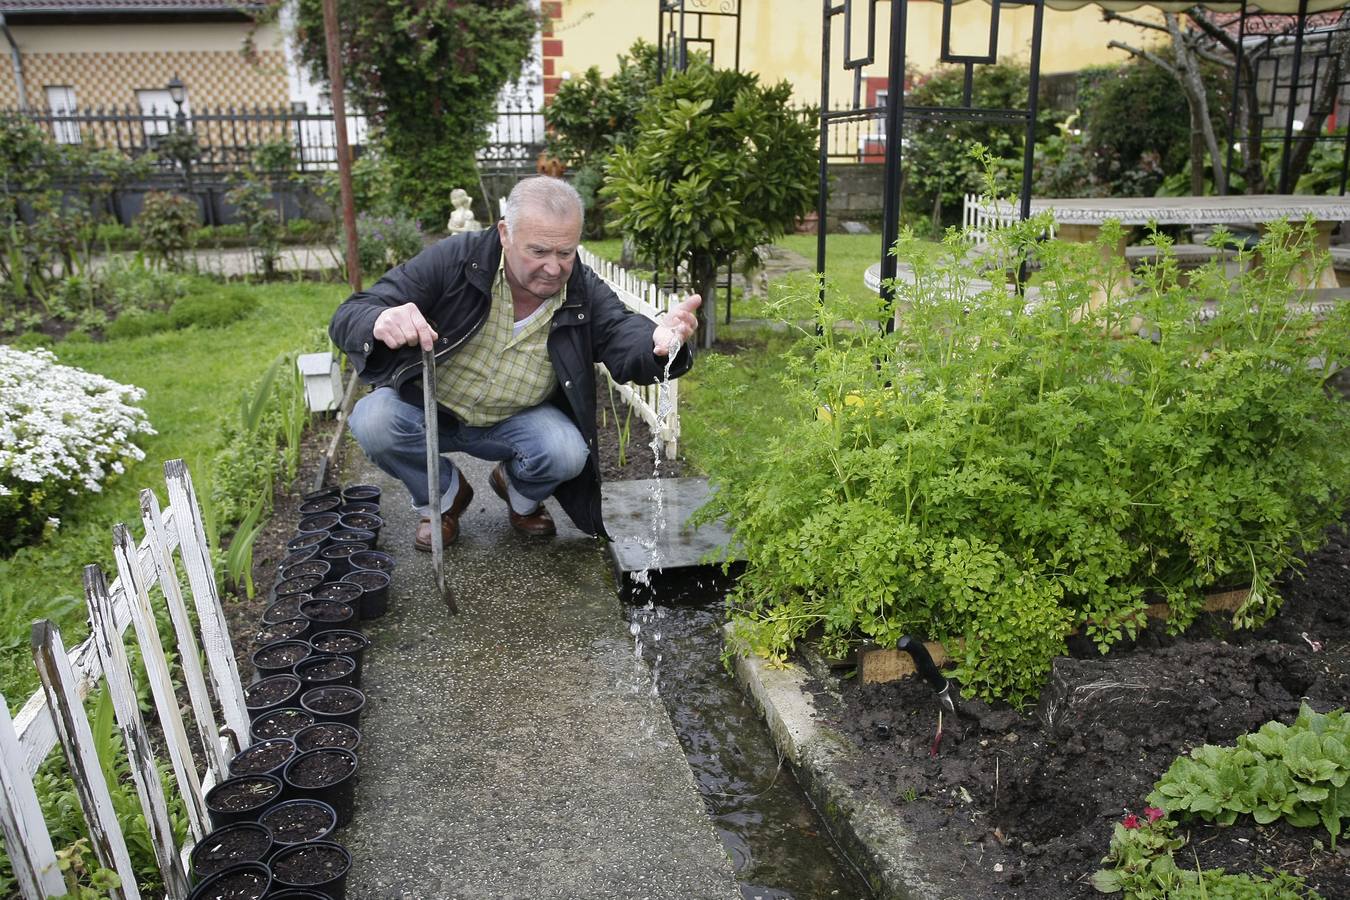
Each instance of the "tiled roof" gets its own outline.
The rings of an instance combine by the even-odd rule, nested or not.
[[[30,14],[39,13],[73,14],[84,13],[108,14],[113,13],[174,13],[242,11],[263,6],[262,0],[246,0],[242,3],[229,0],[0,0],[0,13]]]

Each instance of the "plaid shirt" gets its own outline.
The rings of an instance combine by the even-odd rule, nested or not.
[[[496,424],[523,410],[543,403],[556,388],[556,378],[547,347],[550,319],[566,298],[566,285],[539,308],[518,335],[513,335],[515,322],[514,305],[502,263],[493,282],[491,307],[484,326],[451,356],[437,378],[437,400],[467,425],[488,426]]]

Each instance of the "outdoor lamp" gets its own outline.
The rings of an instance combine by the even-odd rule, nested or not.
[[[185,86],[176,74],[168,83],[167,89],[171,99],[180,110],[185,99]]]

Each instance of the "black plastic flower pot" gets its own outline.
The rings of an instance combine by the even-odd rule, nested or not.
[[[327,580],[332,581],[339,579],[351,570],[350,557],[370,549],[364,542],[353,542],[351,543],[335,543],[324,547],[319,556],[330,564],[330,569]]]
[[[336,812],[338,828],[345,827],[352,819],[359,760],[354,752],[340,748],[321,748],[298,755],[287,764],[282,775],[289,797],[296,799],[305,798],[318,800],[330,805]]]
[[[295,735],[297,751],[302,753],[317,749],[334,747],[357,752],[362,740],[361,732],[353,726],[338,722],[316,722]]]
[[[359,543],[367,545],[362,549],[372,549],[376,534],[368,529],[341,529],[329,532],[330,544],[350,544]]]
[[[321,542],[289,552],[280,562],[277,567],[278,574],[293,565],[312,559],[316,557],[321,547]]]
[[[335,509],[309,515],[299,520],[297,528],[299,533],[322,532],[330,532],[339,526],[340,515]]]
[[[293,671],[295,665],[314,653],[313,648],[304,639],[292,639],[274,642],[261,647],[252,654],[251,660],[260,677],[267,677]]]
[[[351,513],[371,513],[376,515],[380,515],[380,504],[366,501],[350,501],[344,503],[336,509],[342,516]]]
[[[264,810],[282,800],[283,782],[280,777],[269,775],[247,775],[228,778],[216,784],[205,794],[204,801],[213,829],[237,822],[255,821]]]
[[[348,604],[357,607],[361,598],[362,590],[354,583],[337,580],[332,580],[315,589],[312,597],[316,599],[332,600]]]
[[[304,494],[301,497],[302,502],[308,502],[324,498],[341,497],[341,487],[336,485],[322,487]]]
[[[277,850],[297,844],[328,839],[337,827],[337,812],[327,803],[309,797],[285,801],[270,808],[261,815],[259,823],[269,830],[273,846]]]
[[[302,685],[299,679],[292,674],[281,674],[267,677],[245,688],[244,693],[245,705],[251,722],[265,714],[287,706],[294,706],[297,698],[302,692]]]
[[[194,883],[232,866],[242,863],[265,861],[271,852],[274,840],[269,828],[257,822],[245,821],[233,823],[211,831],[193,847],[189,859],[190,873]]]
[[[374,513],[348,513],[341,514],[339,523],[341,528],[347,530],[372,532],[373,536],[369,543],[372,548],[377,547],[380,532],[385,523],[382,517]]]
[[[295,742],[289,737],[274,737],[253,744],[236,754],[229,762],[229,772],[230,776],[255,775],[280,775],[285,766],[297,754]]]
[[[309,630],[310,623],[302,617],[298,616],[271,624],[267,624],[254,634],[252,640],[252,645],[259,648],[277,642],[291,640],[302,639],[304,634]]]
[[[313,715],[317,722],[328,721],[340,722],[359,728],[360,715],[366,702],[365,694],[358,689],[344,686],[323,686],[309,689],[300,695],[300,707]]]
[[[282,569],[278,574],[280,580],[284,581],[293,578],[308,575],[320,575],[327,579],[331,567],[330,563],[320,558],[311,558]]]
[[[300,614],[312,623],[310,634],[336,629],[353,628],[357,620],[356,607],[340,600],[311,598],[300,605]]]
[[[353,658],[339,655],[315,654],[297,665],[295,673],[308,688],[326,685],[341,685],[359,688],[356,663]]]
[[[277,890],[268,895],[268,900],[330,900],[329,896],[312,890],[298,889],[288,889],[277,892]]]
[[[358,604],[359,616],[362,620],[378,618],[387,612],[390,580],[390,576],[382,571],[356,569],[344,576],[338,584],[353,584],[360,588]]]
[[[331,572],[321,575],[313,574],[296,576],[279,581],[275,586],[273,592],[274,600],[279,600],[291,595],[300,594],[307,594],[326,581],[331,574]],[[319,558],[324,558],[321,550]]]
[[[269,865],[258,862],[238,864],[222,870],[206,878],[191,891],[187,900],[261,900],[270,895],[272,880]]]
[[[370,645],[370,641],[360,631],[339,629],[316,632],[309,641],[317,652],[352,657],[356,663],[356,677],[359,684],[361,677],[364,653]]]
[[[296,706],[277,709],[256,718],[250,723],[250,737],[253,742],[263,741],[281,737],[293,737],[304,728],[314,723],[314,715]]]
[[[325,512],[338,511],[343,504],[340,495],[334,494],[302,502],[298,510],[299,514],[303,517]]]
[[[327,542],[328,534],[320,532],[301,533],[287,541],[286,548],[289,555],[308,548],[321,546]]]
[[[392,555],[382,551],[368,550],[359,553],[355,553],[350,556],[350,562],[352,570],[371,570],[380,571],[391,575],[395,567],[395,561]]]
[[[265,608],[262,617],[262,622],[265,627],[270,627],[291,620],[304,618],[299,611],[300,604],[311,598],[309,594],[290,594],[275,601]],[[305,636],[308,629],[297,635],[297,639]]]
[[[270,865],[274,886],[311,890],[331,900],[345,900],[346,879],[351,866],[351,856],[344,846],[331,841],[316,841],[303,843],[288,847],[274,855]]]
[[[344,501],[349,502],[357,501],[379,503],[382,491],[378,486],[367,484],[353,484],[342,489],[341,494]]]

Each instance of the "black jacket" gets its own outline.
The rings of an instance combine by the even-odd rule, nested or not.
[[[496,227],[473,234],[450,237],[430,246],[413,259],[387,272],[376,284],[349,297],[334,314],[329,331],[332,341],[345,352],[362,379],[373,386],[394,386],[411,403],[421,405],[421,351],[416,346],[391,350],[373,336],[374,321],[384,309],[413,301],[438,335],[435,350],[438,363],[454,352],[484,323],[490,307],[492,282],[498,270],[502,248]],[[604,363],[617,382],[655,383],[663,374],[666,360],[652,353],[653,321],[630,311],[592,270],[577,261],[568,280],[566,301],[553,315],[547,347],[559,383],[550,400],[575,422],[590,451],[584,472],[557,488],[556,498],[578,528],[587,533],[607,537],[601,514],[600,471],[598,466],[594,362]],[[677,353],[670,375],[683,375],[692,365],[691,350],[687,344]]]

